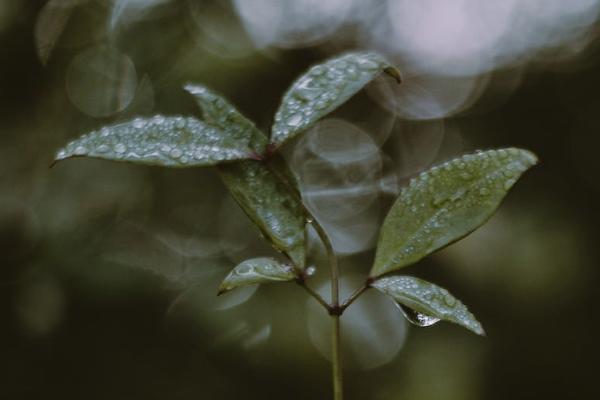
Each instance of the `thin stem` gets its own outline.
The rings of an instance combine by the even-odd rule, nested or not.
[[[343,380],[341,359],[340,326],[340,315],[332,315],[332,374],[333,384],[334,400],[343,400]]]
[[[337,259],[330,239],[322,227],[314,218],[311,223],[326,249],[329,262],[331,278],[331,306],[330,313],[332,320],[332,372],[334,400],[343,400],[343,377],[342,370],[341,349],[340,316],[343,311],[340,307],[339,302],[339,269]]]
[[[370,282],[368,281],[360,287],[349,297],[340,305],[341,312],[343,313],[343,311],[347,308],[356,300],[366,291],[371,288],[370,287]]]
[[[269,160],[265,160],[266,167],[279,178],[298,199],[304,210],[311,224],[317,233],[326,250],[327,255],[330,268],[331,282],[331,304],[327,305],[325,301],[315,292],[307,286],[303,285],[308,292],[323,305],[325,305],[332,319],[332,374],[333,382],[334,400],[343,400],[343,384],[341,352],[340,317],[342,310],[339,304],[339,269],[337,260],[331,240],[323,228],[308,209],[305,205],[299,193],[287,178],[280,173],[277,169],[272,166]]]
[[[304,280],[300,280],[295,281],[306,290],[308,294],[314,298],[318,303],[326,309],[329,314],[331,311],[331,306],[325,301],[321,295],[308,286]]]
[[[338,266],[337,259],[334,252],[333,246],[327,234],[319,223],[313,218],[311,224],[314,228],[323,244],[325,247],[327,255],[330,268],[331,282],[331,304],[333,308],[339,307],[339,270]]]

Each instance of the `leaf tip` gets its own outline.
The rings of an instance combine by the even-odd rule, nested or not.
[[[522,150],[523,154],[527,161],[531,166],[533,166],[539,163],[540,160],[536,154],[528,150]]]
[[[219,286],[216,296],[220,296],[225,293],[231,290],[230,288],[226,287],[223,285]]]
[[[401,84],[402,82],[402,77],[399,70],[396,67],[390,66],[383,69],[383,72],[392,77],[397,83],[397,84]]]
[[[207,88],[201,85],[189,82],[185,84],[184,83],[183,89],[193,95],[201,95],[207,92]]]

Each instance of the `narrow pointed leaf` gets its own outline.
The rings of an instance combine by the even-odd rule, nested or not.
[[[306,216],[298,194],[294,192],[294,187],[285,182],[262,161],[247,160],[219,166],[220,176],[235,200],[276,249],[287,254],[298,268],[305,269],[305,234]],[[207,121],[234,135],[241,141],[248,144],[258,156],[262,154],[267,143],[266,136],[259,130],[232,105],[220,95],[200,85],[187,85],[186,89],[194,96]],[[270,161],[286,180],[290,180],[287,165],[281,156],[275,154]]]
[[[228,132],[239,141],[244,143],[255,152],[254,156],[261,159],[265,154],[267,143],[267,139],[264,133],[257,128],[254,123],[241,114],[236,108],[220,95],[204,86],[197,84],[187,84],[184,89],[194,96],[197,103],[202,110],[205,118],[208,122],[215,125]],[[299,194],[299,186],[298,181],[285,160],[279,153],[268,155],[268,161],[293,188]]]
[[[353,52],[331,59],[321,64],[314,66],[297,80],[285,94],[278,110],[275,115],[275,122],[272,129],[271,142],[276,147],[310,127],[324,116],[330,113],[349,99],[382,72],[389,74],[399,82],[400,78],[399,72],[379,54],[363,52]]]
[[[375,260],[370,276],[376,277],[415,263],[427,255],[448,245],[464,237],[487,221],[493,214],[509,190],[523,173],[537,162],[536,156],[529,151],[512,148],[481,152],[464,156],[433,168],[412,179],[408,187],[404,188],[384,221],[379,238]]]
[[[284,265],[271,258],[258,258],[249,260],[243,262],[234,268],[223,281],[219,288],[219,294],[229,291],[238,287],[256,284],[272,282],[279,282],[292,281],[297,277],[293,267]]]
[[[234,139],[255,151],[258,155],[262,155],[267,144],[267,137],[256,127],[254,123],[241,114],[237,109],[222,96],[202,85],[194,84],[187,84],[185,88],[194,98],[201,109],[205,120],[209,123],[219,127]]]
[[[390,296],[400,305],[408,308],[404,313],[414,313],[416,317],[416,324],[423,326],[428,326],[440,320],[453,322],[479,335],[485,334],[481,325],[465,306],[445,289],[429,282],[411,276],[392,276],[379,279],[372,283],[371,286]]]
[[[137,118],[131,121],[101,128],[72,141],[55,155],[57,161],[68,158],[82,156],[150,165],[156,165],[168,167],[185,167],[214,165],[227,161],[246,159],[250,156],[250,150],[246,143],[237,141],[233,136],[221,131],[216,127],[190,117],[169,117],[158,115],[150,118]]]

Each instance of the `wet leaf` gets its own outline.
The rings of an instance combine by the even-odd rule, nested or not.
[[[354,52],[331,59],[322,64],[314,66],[297,80],[285,94],[278,110],[275,115],[275,122],[272,128],[271,141],[276,148],[286,141],[312,126],[317,121],[337,108],[360,90],[382,72],[389,74],[399,82],[400,78],[399,72],[380,55],[374,53]]]
[[[295,182],[284,182],[281,177],[291,181],[290,173],[285,162],[281,156],[275,154],[269,162],[279,174],[274,173],[263,161],[248,160],[219,166],[219,171],[223,181],[236,201],[249,217],[276,249],[287,254],[298,268],[305,269],[305,232],[306,216],[298,194],[294,192]],[[194,96],[207,121],[232,134],[239,140],[249,145],[258,155],[262,154],[267,143],[266,136],[259,130],[232,105],[220,95],[200,85],[186,85],[186,89]]]
[[[465,306],[445,289],[429,282],[411,276],[392,276],[379,279],[372,283],[371,286],[390,296],[403,307],[403,311],[408,320],[419,326],[430,326],[441,320],[455,323],[479,335],[485,334],[481,325]]]
[[[379,238],[375,260],[370,276],[375,277],[415,263],[427,255],[448,245],[464,237],[487,221],[493,214],[508,191],[522,174],[537,162],[536,156],[529,151],[512,148],[510,149],[492,150],[464,156],[433,168],[412,179],[408,187],[404,188],[384,221]]]
[[[305,269],[305,230],[306,218],[304,209],[298,197],[292,194],[288,186],[262,163],[257,161],[246,161],[220,166],[219,170],[222,178],[235,200],[249,217],[257,226],[265,237],[269,239],[275,248],[287,254],[298,268]]]
[[[262,155],[267,144],[267,139],[264,133],[259,130],[252,121],[243,116],[237,109],[222,96],[202,85],[196,84],[187,84],[185,88],[194,98],[201,109],[205,120],[221,129],[234,139],[255,151],[257,156]]]
[[[290,266],[284,265],[273,259],[269,258],[255,258],[243,262],[234,268],[223,281],[219,288],[219,294],[229,291],[238,287],[262,283],[291,281],[297,278],[295,270]]]
[[[236,138],[210,125],[191,117],[169,116],[158,115],[150,118],[137,118],[131,121],[101,128],[72,141],[55,155],[57,161],[72,157],[82,156],[151,165],[181,168],[185,167],[214,165],[226,161],[246,159],[251,155],[247,144],[239,142]]]

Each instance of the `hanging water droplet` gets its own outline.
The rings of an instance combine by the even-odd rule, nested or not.
[[[422,327],[428,327],[433,325],[439,322],[440,320],[439,318],[433,317],[416,311],[409,307],[399,304],[399,306],[407,320],[413,324]]]

